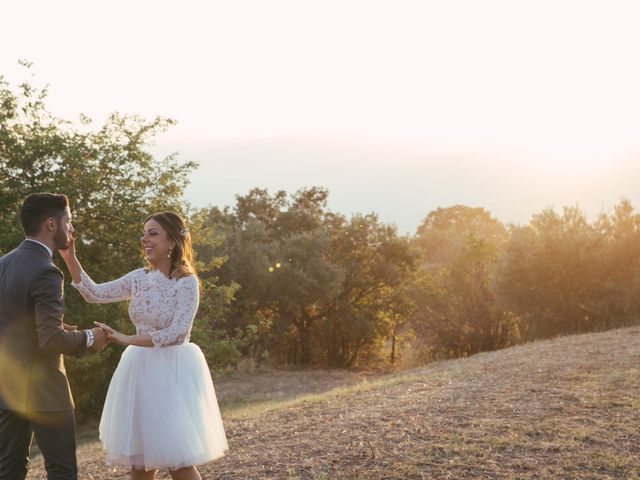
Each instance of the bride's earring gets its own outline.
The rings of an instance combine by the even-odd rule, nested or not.
[[[169,250],[168,255],[167,253],[167,258],[171,258],[171,254],[172,254],[173,247],[172,246]]]

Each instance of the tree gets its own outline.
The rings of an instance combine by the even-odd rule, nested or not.
[[[356,215],[349,222],[345,217],[328,212],[326,208],[328,191],[313,186],[289,196],[282,192],[271,195],[264,189],[254,189],[244,196],[238,196],[234,210],[211,209],[210,216],[225,233],[225,240],[215,254],[229,259],[220,270],[221,283],[236,283],[240,285],[228,314],[227,331],[245,329],[253,325],[259,333],[254,344],[244,351],[258,359],[268,355],[278,364],[327,364],[337,366],[351,365],[377,348],[380,342],[391,335],[389,300],[407,272],[413,267],[407,239],[398,239],[394,228],[379,223],[375,215]],[[397,308],[394,322],[400,322]]]
[[[634,214],[630,202],[623,200],[612,215],[602,215],[591,225],[578,207],[565,207],[560,214],[549,208],[536,215],[528,226],[514,227],[506,251],[500,275],[500,292],[506,303],[523,318],[524,333],[528,339],[547,337],[560,334],[578,333],[626,325],[637,321],[640,316],[640,303],[637,299],[637,289],[640,285],[639,269],[640,265],[640,217]]]
[[[407,239],[398,237],[395,227],[380,223],[376,214],[354,215],[349,221],[343,215],[332,215],[328,223],[332,243],[329,260],[344,269],[344,280],[337,296],[327,303],[322,311],[322,337],[326,354],[326,361],[329,365],[342,367],[355,365],[359,359],[377,354],[383,341],[394,336],[394,329],[401,324],[404,311],[396,302],[402,298],[397,292],[410,277],[416,265],[416,258]]]
[[[503,225],[482,208],[473,208],[461,205],[457,205],[450,207],[437,209],[429,213],[422,224],[418,227],[415,239],[415,244],[423,253],[424,262],[434,265],[451,263],[458,256],[465,247],[466,239],[471,236],[482,240],[499,249],[503,246],[507,239],[507,231]]]
[[[419,228],[414,244],[421,252],[422,264],[412,288],[415,313],[412,324],[418,338],[418,345],[425,359],[460,357],[487,350],[494,350],[517,342],[520,337],[518,318],[502,307],[495,293],[495,282],[500,257],[508,235],[505,227],[482,208],[473,208],[457,205],[449,208],[440,208],[430,213]]]
[[[239,287],[236,283],[221,285],[218,277],[220,269],[225,262],[225,258],[215,255],[215,251],[224,241],[224,235],[212,227],[210,211],[206,209],[199,209],[189,215],[188,221],[196,257],[196,267],[200,284],[200,301],[199,306],[191,333],[191,340],[200,346],[211,368],[220,368],[235,367],[242,358],[242,350],[246,344],[253,341],[252,331],[240,331],[230,336],[224,329],[224,319],[229,307]]]
[[[290,325],[294,328],[295,336],[294,349],[291,356],[297,364],[310,365],[317,357],[313,351],[313,336],[317,323],[322,320],[323,305],[332,300],[340,290],[344,274],[341,268],[327,258],[331,242],[326,232],[318,229],[309,232],[299,233],[287,236],[281,244],[279,249],[282,267],[273,270],[274,309],[278,312],[277,326],[280,331],[289,329]]]
[[[416,310],[413,325],[422,344],[426,358],[457,358],[484,351],[496,350],[517,343],[520,339],[519,319],[512,313],[504,309],[498,304],[493,286],[495,280],[492,273],[499,254],[495,247],[484,241],[470,237],[456,260],[446,266],[438,269],[422,270],[417,280],[414,295]]]
[[[606,300],[599,308],[602,312],[602,323],[601,328],[613,328],[637,323],[640,319],[640,297],[637,293],[640,289],[640,214],[635,213],[633,206],[628,199],[622,199],[610,215],[602,215],[596,220],[594,227],[598,234],[603,236],[607,246],[606,251],[601,260],[602,269],[599,273],[603,280],[602,284],[606,291],[605,296]]]
[[[317,321],[316,312],[319,304],[331,295],[338,285],[341,275],[339,268],[327,261],[326,256],[329,241],[322,227],[328,193],[325,189],[314,187],[300,190],[291,196],[280,190],[271,196],[267,190],[255,188],[243,196],[237,196],[234,208],[222,211],[212,208],[209,217],[217,230],[224,232],[225,240],[214,253],[228,259],[219,271],[221,282],[238,284],[239,288],[230,307],[225,328],[228,333],[253,329],[257,334],[244,347],[244,353],[258,359],[270,356],[275,362],[311,364],[314,360],[311,338],[312,327]]]

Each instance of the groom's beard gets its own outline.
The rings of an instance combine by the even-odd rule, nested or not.
[[[60,229],[56,231],[56,232],[53,238],[54,247],[58,250],[65,250],[69,248],[69,242],[67,234]]]

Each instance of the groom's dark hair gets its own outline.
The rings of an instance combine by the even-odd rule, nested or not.
[[[38,234],[45,220],[52,217],[58,220],[62,217],[66,208],[69,204],[67,196],[63,194],[41,193],[34,193],[27,196],[23,201],[20,212],[20,220],[24,231],[27,236],[32,236]]]

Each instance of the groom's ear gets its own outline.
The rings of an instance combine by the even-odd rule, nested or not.
[[[52,232],[56,230],[57,228],[57,222],[54,217],[50,217],[45,220],[44,227],[47,231]]]

